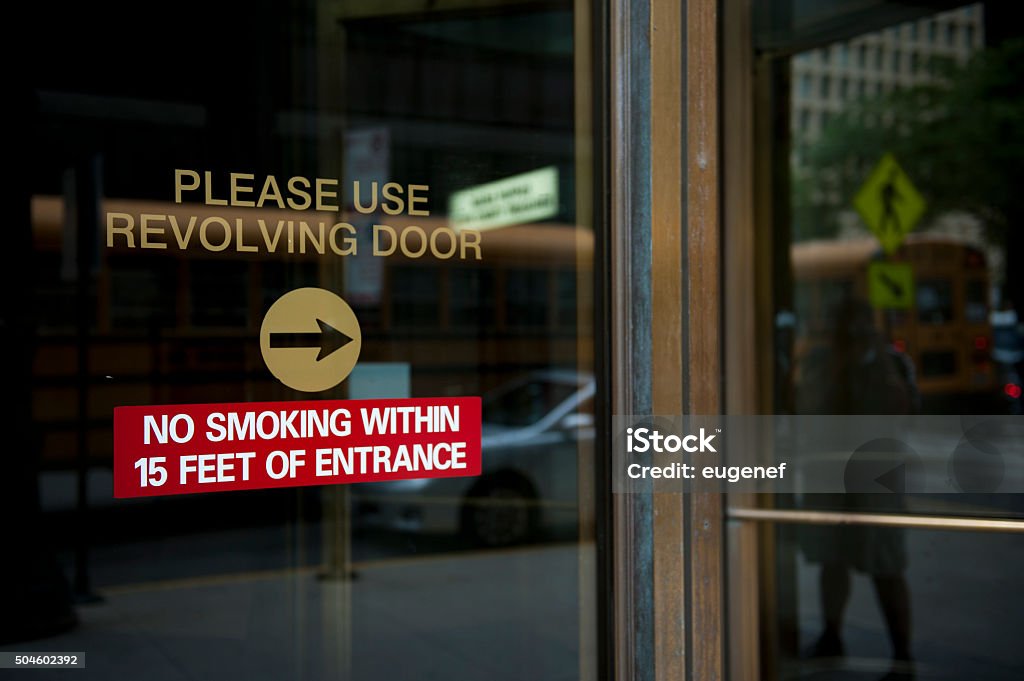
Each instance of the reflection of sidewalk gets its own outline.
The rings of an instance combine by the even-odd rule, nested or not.
[[[109,590],[102,605],[79,608],[82,624],[76,631],[53,639],[3,648],[22,651],[85,651],[87,668],[73,673],[76,679],[214,680],[393,679],[566,679],[579,677],[578,548],[566,545],[374,563],[359,566],[359,579],[351,584],[319,580],[311,570],[261,573],[148,584]],[[65,678],[66,671],[36,671],[34,679]]]
[[[1020,645],[1021,614],[1024,610],[1024,592],[1019,587],[1019,567],[1024,564],[1024,544],[1019,535],[1007,533],[944,532],[915,530],[906,532],[908,563],[906,576],[911,596],[911,647],[917,661],[917,681],[1017,681],[1020,677],[1021,656]],[[891,648],[881,612],[867,576],[853,572],[852,595],[844,619],[844,639],[847,657],[840,660],[789,660],[783,680],[800,679],[807,681],[876,681],[888,667]],[[808,649],[821,631],[822,620],[819,584],[820,568],[799,556],[797,567],[798,617],[801,627],[801,649]]]

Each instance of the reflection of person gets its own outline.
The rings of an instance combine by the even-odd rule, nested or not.
[[[842,623],[851,588],[851,569],[870,576],[885,620],[893,651],[894,670],[884,678],[889,681],[913,678],[910,647],[911,619],[909,590],[904,576],[907,561],[902,528],[846,525],[838,527],[822,526],[811,528],[800,537],[807,560],[821,564],[820,589],[825,626],[811,653],[816,656],[834,657],[843,655]],[[906,357],[884,342],[874,323],[872,310],[865,302],[848,299],[840,304],[834,317],[835,325],[831,347],[813,360],[798,391],[802,413],[842,414],[906,414],[918,411],[919,402],[912,365]],[[853,511],[898,512],[905,510],[901,494],[865,494],[821,495],[816,501],[831,510]]]

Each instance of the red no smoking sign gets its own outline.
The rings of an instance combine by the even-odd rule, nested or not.
[[[472,476],[481,474],[481,403],[478,397],[285,402],[117,407],[114,411],[114,495],[118,498],[424,478]]]

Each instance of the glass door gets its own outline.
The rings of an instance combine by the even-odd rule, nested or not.
[[[594,351],[595,225],[592,40],[595,30],[588,3],[454,2],[355,2],[177,3],[154,19],[123,3],[81,5],[35,18],[35,48],[22,54],[28,83],[17,99],[26,123],[14,132],[25,141],[5,277],[10,402],[2,496],[10,505],[0,602],[0,651],[77,651],[86,662],[81,678],[296,679],[559,679],[596,677],[598,664],[595,514],[601,492],[594,477],[598,359]],[[114,410],[124,407],[273,404],[276,411],[343,400],[447,400],[482,397],[480,474],[236,491],[116,498]],[[341,301],[354,323],[335,329],[324,300]],[[272,311],[291,299],[284,326],[266,331]],[[361,342],[347,370],[337,373],[333,358],[347,352]],[[265,423],[227,420],[222,428],[256,432]],[[142,483],[163,484],[162,469],[145,466]],[[201,474],[230,476],[223,466]]]
[[[846,492],[732,496],[730,550],[733,678],[794,679],[1016,679],[1024,668],[1017,633],[1024,622],[1020,573],[1024,565],[1024,488],[1020,483],[1019,436],[1022,306],[1020,211],[1014,187],[1024,162],[1022,32],[1003,4],[995,3],[754,3],[747,45],[724,58],[750,58],[750,67],[725,87],[750,98],[752,239],[759,249],[749,256],[772,291],[749,311],[770,350],[756,351],[746,386],[760,397],[756,410],[779,414],[937,418],[928,423],[950,424],[952,439],[912,455],[937,485],[916,488],[907,457],[869,475],[870,489],[850,483],[857,452],[848,452]]]

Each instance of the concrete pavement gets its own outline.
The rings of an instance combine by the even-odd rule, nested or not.
[[[464,553],[359,565],[359,578],[352,583],[320,580],[311,568],[146,583],[104,590],[105,603],[79,608],[82,624],[74,631],[48,640],[2,648],[26,651],[86,651],[86,670],[40,670],[31,672],[33,679],[141,679],[148,681],[358,679],[486,680],[563,680],[579,678],[579,606],[578,583],[580,549],[570,544],[492,552]]]

